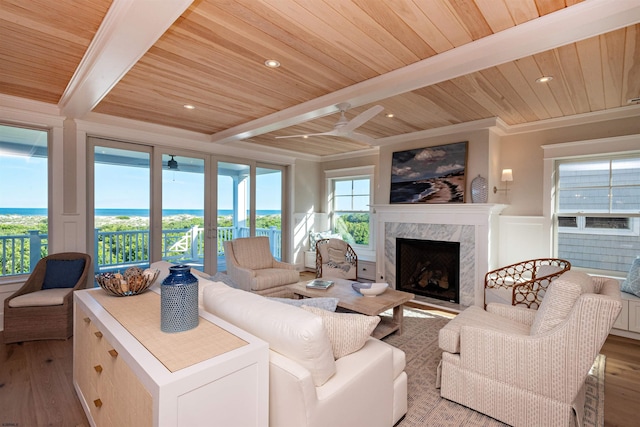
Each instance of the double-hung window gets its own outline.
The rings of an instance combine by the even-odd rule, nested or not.
[[[331,227],[334,233],[340,234],[344,240],[353,245],[369,248],[372,243],[370,239],[371,233],[370,212],[372,180],[371,174],[352,176],[337,176],[329,178],[330,192],[330,205]]]
[[[555,221],[557,257],[571,261],[572,266],[614,274],[627,272],[633,260],[640,255],[640,154],[620,156],[606,156],[556,161],[556,173]]]

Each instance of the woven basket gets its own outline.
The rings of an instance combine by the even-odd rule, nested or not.
[[[119,273],[102,273],[95,276],[97,283],[108,293],[115,296],[133,296],[145,292],[158,276],[160,270],[155,270],[147,269],[143,271],[138,268],[134,269],[130,267],[123,275]]]

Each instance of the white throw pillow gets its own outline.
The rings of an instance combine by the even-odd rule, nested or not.
[[[379,316],[368,316],[359,314],[347,313],[335,313],[313,307],[303,305],[302,308],[321,317],[325,328],[327,330],[333,351],[334,359],[338,359],[361,349],[375,328],[381,320]]]

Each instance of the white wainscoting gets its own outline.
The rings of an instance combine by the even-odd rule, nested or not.
[[[499,227],[498,266],[504,266],[513,264],[524,260],[551,257],[552,251],[550,242],[551,236],[551,230],[547,224],[548,221],[543,216],[507,216],[501,215],[499,218]]]

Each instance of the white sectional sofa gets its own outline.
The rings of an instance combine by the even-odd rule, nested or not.
[[[269,343],[270,349],[270,376],[269,411],[270,427],[337,427],[344,426],[391,427],[405,415],[407,410],[407,376],[405,372],[405,354],[401,350],[369,336],[364,338],[364,345],[358,350],[335,360],[330,339],[321,317],[309,311],[252,293],[230,287],[220,282],[214,282],[199,276],[200,305],[206,310]],[[168,272],[169,263],[156,263],[151,267],[161,269],[158,284]]]

